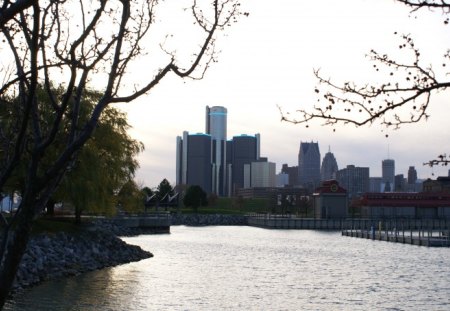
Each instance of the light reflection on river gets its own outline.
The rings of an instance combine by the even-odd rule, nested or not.
[[[136,244],[155,254],[154,258],[61,280],[48,282],[27,291],[6,306],[8,310],[245,310],[450,310],[450,248],[430,248],[344,237],[338,232],[285,230],[270,230],[247,227],[192,227],[174,226],[170,235],[147,235],[125,239],[128,243]]]

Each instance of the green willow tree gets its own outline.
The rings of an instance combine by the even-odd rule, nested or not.
[[[142,143],[131,138],[126,131],[130,128],[124,113],[113,107],[107,107],[102,114],[92,137],[79,151],[76,160],[64,177],[60,186],[55,194],[55,198],[63,202],[70,202],[75,208],[76,223],[81,223],[81,214],[85,211],[110,215],[115,213],[118,202],[117,192],[121,193],[121,200],[131,200],[135,198],[126,198],[126,194],[141,197],[135,192],[122,190],[122,188],[130,188],[136,171],[139,165],[135,157],[145,149]],[[88,103],[84,103],[81,113],[82,118],[86,118],[93,108],[95,101]],[[94,100],[100,97],[99,93],[90,91]]]
[[[125,184],[123,184],[120,190],[117,195],[117,205],[120,210],[130,213],[137,212],[142,212],[144,209],[144,205],[146,194],[141,190],[133,179],[129,179]]]
[[[131,0],[94,1],[72,0],[6,0],[0,4],[0,57],[2,61],[0,69],[0,105],[13,105],[12,111],[17,111],[17,118],[9,120],[7,115],[0,115],[0,193],[5,193],[5,188],[13,183],[15,176],[23,176],[21,196],[21,202],[15,215],[3,226],[0,239],[0,309],[4,304],[29,239],[34,219],[42,212],[64,178],[65,174],[72,169],[81,148],[86,144],[96,128],[103,112],[110,104],[127,103],[146,94],[167,77],[171,75],[182,78],[202,78],[206,70],[216,59],[215,43],[218,33],[234,22],[240,14],[238,0],[184,1]],[[87,85],[93,82],[101,94],[86,120],[82,120],[80,112],[87,96]],[[50,81],[57,81],[63,90],[62,97],[55,93]],[[44,101],[39,98],[37,91],[42,84],[49,100]],[[139,75],[142,69],[145,63],[145,75]],[[24,174],[17,174],[17,170],[23,170]],[[158,15],[160,6],[164,13]]]

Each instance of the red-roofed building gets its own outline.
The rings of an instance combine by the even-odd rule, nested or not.
[[[360,203],[361,213],[361,217],[370,218],[416,218],[437,219],[450,218],[450,193],[438,192],[423,192],[419,193],[367,193],[362,196]]]
[[[322,182],[320,187],[316,188],[313,194],[313,206],[314,210],[315,218],[325,219],[342,218],[346,218],[348,214],[347,192],[346,189],[342,188],[336,180],[328,180]]]

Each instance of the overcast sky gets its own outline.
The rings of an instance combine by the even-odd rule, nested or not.
[[[297,109],[312,107],[316,99],[314,92],[316,81],[313,74],[313,68],[321,68],[321,72],[337,81],[354,80],[358,82],[369,82],[374,80],[372,65],[365,56],[372,48],[383,53],[398,53],[399,38],[393,32],[410,34],[421,49],[424,64],[433,64],[434,68],[442,64],[442,56],[449,46],[448,27],[444,25],[441,13],[425,11],[411,16],[408,8],[391,0],[302,1],[298,0],[245,0],[242,10],[251,13],[226,31],[226,36],[219,35],[218,46],[221,51],[219,62],[212,65],[202,81],[181,80],[172,76],[167,78],[148,95],[132,103],[119,106],[128,112],[129,123],[134,127],[129,134],[145,143],[146,150],[139,156],[140,166],[136,179],[144,185],[154,188],[164,177],[175,185],[175,140],[185,129],[191,133],[205,132],[205,106],[225,106],[228,110],[228,138],[241,134],[261,133],[261,155],[276,163],[278,173],[282,164],[296,165],[300,141],[318,141],[322,158],[330,147],[337,160],[339,169],[351,165],[370,167],[370,176],[381,176],[381,161],[389,156],[396,161],[396,174],[407,174],[408,166],[415,166],[421,179],[447,174],[449,168],[439,167],[432,169],[421,164],[426,161],[433,159],[439,154],[450,151],[449,144],[450,140],[448,102],[449,92],[443,92],[432,97],[431,119],[414,125],[404,126],[399,130],[387,132],[381,125],[375,124],[370,127],[358,128],[352,126],[338,127],[335,133],[331,128],[320,126],[320,122],[313,123],[308,127],[281,122],[277,105],[281,106],[283,110],[293,112]]]

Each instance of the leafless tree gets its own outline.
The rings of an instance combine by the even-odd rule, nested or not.
[[[160,43],[163,56],[152,57],[144,64],[145,78],[140,77],[136,83],[129,82],[137,73],[132,66],[147,54],[146,45],[168,26],[175,23],[170,20],[164,24],[164,20],[172,18],[169,14],[157,14],[166,2],[154,0],[85,1],[81,0],[4,0],[0,6],[0,132],[0,190],[3,194],[9,186],[15,188],[16,176],[22,176],[20,193],[21,201],[16,213],[4,224],[0,237],[0,310],[4,304],[29,239],[33,221],[43,210],[49,198],[73,163],[78,151],[90,137],[105,107],[114,103],[129,102],[147,93],[169,74],[184,78],[201,78],[210,63],[216,61],[215,44],[217,33],[237,20],[240,13],[238,0],[188,0],[175,2],[186,5],[175,12],[182,14],[186,29],[192,30],[192,49],[185,48],[183,44],[175,46],[170,40],[174,34],[168,32]],[[103,95],[93,109],[87,122],[82,123],[79,118],[80,105],[89,92],[85,92],[88,84],[97,80],[96,87]],[[8,118],[7,111],[17,111],[19,117],[14,119]],[[43,89],[48,99],[44,100],[38,96],[37,89]],[[54,87],[62,91],[63,96],[55,96]],[[61,132],[67,133],[62,141]],[[6,60],[12,60],[9,67]]]
[[[432,96],[440,91],[447,90],[450,86],[449,73],[447,68],[450,68],[450,49],[445,53],[439,67],[439,71],[445,71],[438,75],[431,65],[426,65],[422,63],[420,50],[415,44],[413,39],[410,35],[394,34],[400,37],[399,49],[403,50],[402,57],[405,61],[394,58],[386,54],[371,50],[368,56],[373,63],[373,70],[378,73],[385,73],[383,83],[364,83],[360,84],[350,81],[340,84],[325,76],[317,68],[314,72],[318,84],[314,91],[318,95],[317,104],[311,109],[298,109],[295,118],[280,109],[282,120],[297,124],[320,120],[327,126],[348,125],[362,126],[378,122],[384,126],[396,129],[405,124],[415,123],[427,119]],[[450,6],[449,1],[441,0],[395,0],[411,8],[411,13],[426,9],[441,12],[444,17],[444,24],[449,24]],[[435,164],[444,162],[429,162]]]

